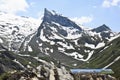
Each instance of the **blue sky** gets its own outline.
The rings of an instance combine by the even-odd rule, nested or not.
[[[2,11],[6,12],[11,13],[22,16],[26,16],[31,17],[38,18],[43,14],[44,8],[46,8],[51,11],[51,10],[55,10],[56,12],[72,19],[80,23],[81,24],[92,28],[97,27],[103,24],[105,24],[109,26],[113,31],[120,32],[120,22],[119,24],[120,18],[120,0],[0,0],[0,11]]]

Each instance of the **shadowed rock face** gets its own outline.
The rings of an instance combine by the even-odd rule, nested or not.
[[[111,29],[107,26],[104,24],[103,25],[92,30],[93,31],[98,32],[96,33],[106,31],[111,31]]]
[[[66,17],[61,16],[61,15],[55,13],[55,11],[53,15],[50,11],[49,12],[46,8],[44,11],[44,15],[43,22],[47,22],[50,23],[54,22],[58,23],[62,26],[71,27],[79,29],[81,31],[83,30],[76,24],[72,21]]]

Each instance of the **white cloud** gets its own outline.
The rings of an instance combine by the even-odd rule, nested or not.
[[[120,0],[104,0],[102,4],[103,7],[108,8],[112,6],[118,6],[120,4]]]
[[[113,6],[118,6],[120,2],[120,0],[113,0],[112,3]]]
[[[106,0],[104,0],[103,4],[101,5],[104,7],[110,7],[111,5],[110,1]]]
[[[26,11],[26,10],[29,6],[26,0],[0,0],[0,11],[6,12],[9,13],[14,13],[14,14],[18,12],[19,11]]]
[[[83,16],[79,18],[75,17],[76,18],[72,18],[70,19],[78,24],[82,24],[81,25],[86,23],[90,23],[93,19],[93,17],[89,16]]]

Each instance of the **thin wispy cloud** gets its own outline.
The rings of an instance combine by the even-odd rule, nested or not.
[[[108,8],[114,6],[119,6],[120,4],[120,0],[104,0],[102,4],[103,7]]]
[[[72,18],[70,19],[73,21],[77,23],[77,24],[81,24],[81,25],[92,22],[93,21],[93,17],[91,16],[83,16],[79,18],[78,17]]]
[[[0,0],[0,11],[6,12],[9,13],[14,13],[14,14],[18,12],[19,11],[26,11],[27,8],[29,8],[29,6],[26,0]]]

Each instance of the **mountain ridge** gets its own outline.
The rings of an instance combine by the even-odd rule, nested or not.
[[[66,51],[70,49],[67,49],[67,47],[69,47],[70,44],[72,46],[71,49],[72,50],[76,51],[74,50],[75,48],[75,46],[81,44],[81,45],[85,45],[85,47],[87,47],[91,48],[92,45],[94,47],[91,49],[95,50],[93,48],[99,44],[99,45],[101,44],[105,45],[106,43],[106,39],[107,41],[110,37],[114,36],[114,32],[113,34],[112,32],[107,26],[103,25],[100,27],[103,27],[103,32],[96,32],[96,34],[93,30],[93,33],[91,29],[91,31],[84,31],[80,32],[82,31],[78,29],[74,30],[76,28],[71,28],[71,27],[69,28],[60,24],[59,21],[58,22],[56,19],[54,23],[53,20],[54,22],[54,18],[56,18],[56,15],[59,16],[56,14],[54,15],[49,11],[46,8],[45,11],[46,11],[45,14],[49,13],[47,14],[50,14],[49,16],[47,15],[49,17],[49,18],[47,19],[48,21],[51,16],[52,15],[53,22],[52,20],[50,20],[50,22],[45,20],[44,18],[43,21],[39,28],[38,29],[37,33],[36,42],[38,39],[38,43],[35,42],[34,40],[35,45],[36,44],[39,44],[39,43],[42,44],[43,42],[47,42],[47,44],[46,48],[49,44],[49,47],[52,42],[54,46],[55,45],[58,46],[60,45],[62,47],[64,43],[64,47],[66,45],[66,48],[64,48],[62,49],[61,47],[62,51]],[[73,43],[72,43],[70,42],[65,43],[67,42],[65,41],[72,41],[69,39],[67,40],[66,36],[71,33],[71,37],[72,35],[74,36],[73,39]],[[78,38],[77,42],[74,42],[74,41],[76,34],[79,35],[75,38]],[[78,53],[74,53],[75,55],[74,57],[76,58],[75,56],[78,55],[80,56]],[[64,21],[64,19],[66,17],[62,17]],[[75,43],[77,44],[74,45],[72,44]],[[46,17],[45,18],[46,15],[44,15],[45,19]],[[59,20],[59,17],[57,17],[58,19]],[[40,37],[40,39],[37,38]],[[92,37],[93,39],[90,38]],[[30,44],[32,44],[31,42]],[[68,44],[68,46],[67,45],[66,44]],[[66,54],[65,52],[64,54]],[[69,55],[68,53],[67,55]],[[105,29],[107,30],[104,30]],[[97,45],[94,45],[95,44]],[[45,48],[45,45],[44,46]],[[49,49],[48,50],[49,52]],[[82,54],[81,56],[82,57]]]

